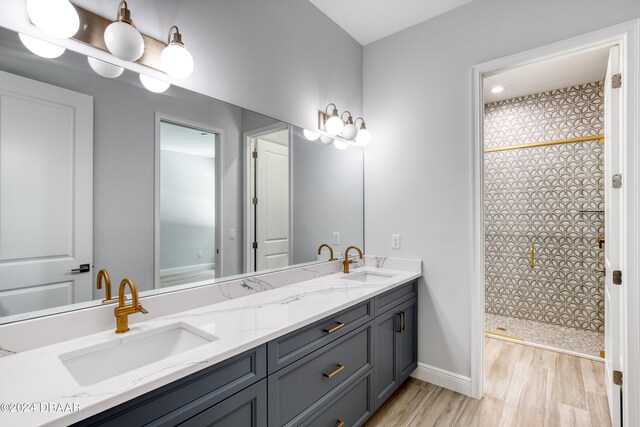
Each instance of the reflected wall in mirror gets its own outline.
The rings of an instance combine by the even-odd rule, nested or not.
[[[344,151],[305,138],[301,129],[283,122],[173,85],[161,95],[144,89],[137,74],[128,70],[115,79],[101,77],[91,69],[85,56],[69,50],[56,59],[44,59],[28,52],[15,32],[0,28],[0,324],[99,304],[105,291],[96,289],[96,274],[106,268],[115,284],[125,277],[133,278],[142,296],[186,286],[209,284],[232,276],[320,261],[316,251],[321,243],[333,245],[337,256],[350,244],[363,245],[363,151],[353,146]]]

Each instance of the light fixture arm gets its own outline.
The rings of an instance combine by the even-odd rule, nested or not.
[[[123,22],[128,24],[134,27],[135,29],[135,25],[131,19],[131,13],[125,0],[121,0],[118,6],[117,17],[116,21],[119,22]]]
[[[167,45],[174,44],[181,45],[179,46],[184,46],[184,44],[182,41],[182,35],[180,32],[178,27],[174,25],[170,29],[168,33],[168,36],[167,41],[168,39]]]
[[[344,123],[349,124],[353,124],[353,118],[351,113],[347,110],[346,110],[340,115],[341,120],[345,113],[348,113],[348,117],[346,121],[343,120]]]
[[[356,117],[354,124],[358,125],[357,124],[357,121],[359,120],[363,121],[362,122],[360,129],[366,129],[366,125],[364,119],[362,117],[358,117],[357,119]]]
[[[330,115],[336,115],[337,117],[338,113],[337,107],[335,104],[331,103],[329,104],[328,104],[325,110],[325,114],[329,116]],[[329,114],[329,107],[332,106],[333,106],[333,110],[331,114]]]

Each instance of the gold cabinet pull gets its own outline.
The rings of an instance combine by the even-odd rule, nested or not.
[[[338,365],[337,369],[330,373],[323,373],[323,376],[328,377],[326,378],[331,378],[343,370],[345,367],[344,365],[338,364],[337,367]]]
[[[340,329],[345,326],[345,323],[341,322],[338,322],[337,325],[332,328],[328,329],[326,328],[322,330],[327,333],[332,333]]]
[[[534,246],[535,245],[531,244],[530,249],[530,269],[532,269],[534,268],[535,260],[535,251]]]
[[[346,423],[342,420],[338,420],[337,423],[336,427],[343,427],[345,424]]]

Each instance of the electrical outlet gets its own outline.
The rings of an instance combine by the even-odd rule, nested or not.
[[[340,243],[340,232],[333,232],[333,244],[335,245],[339,245]]]
[[[391,247],[394,249],[399,249],[400,247],[400,234],[392,234],[392,238]]]
[[[229,239],[235,239],[236,237],[236,230],[234,229],[230,229],[229,232]]]

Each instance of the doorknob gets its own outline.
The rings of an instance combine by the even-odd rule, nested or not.
[[[83,264],[79,265],[79,268],[70,270],[73,273],[85,273],[90,271],[90,264]]]

